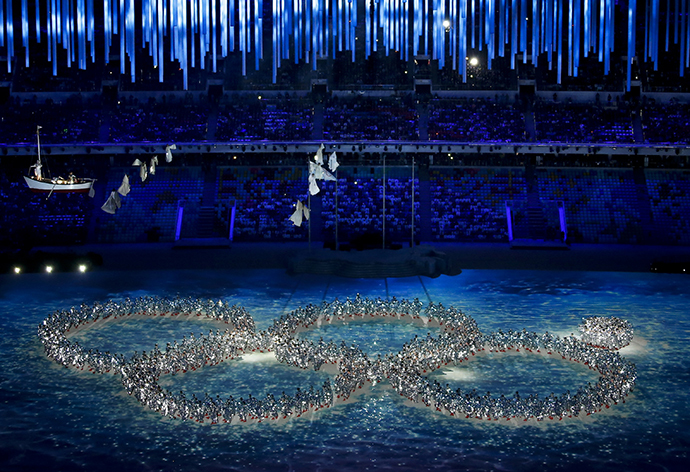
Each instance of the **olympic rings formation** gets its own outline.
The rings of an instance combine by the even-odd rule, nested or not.
[[[436,304],[423,305],[419,300],[371,300],[358,296],[354,299],[306,306],[278,318],[268,330],[257,332],[251,315],[242,307],[189,298],[170,299],[147,297],[57,311],[38,326],[38,334],[47,355],[61,365],[98,373],[113,372],[121,374],[124,388],[145,406],[171,418],[182,418],[211,423],[235,423],[285,420],[347,401],[363,388],[386,380],[402,397],[454,416],[491,420],[552,420],[589,415],[622,401],[633,389],[636,378],[636,365],[609,349],[595,347],[573,337],[560,338],[547,333],[541,335],[524,331],[482,335],[474,320],[455,309]],[[493,397],[448,388],[424,375],[446,365],[456,365],[483,351],[501,353],[513,351],[553,356],[583,364],[600,373],[599,382],[579,388],[575,394],[554,395],[541,399],[536,396]],[[161,387],[158,381],[161,375],[192,371],[255,351],[273,352],[279,362],[302,369],[333,370],[338,374],[318,388],[300,389],[292,396],[284,394],[278,399],[269,394],[262,399],[251,396],[247,399],[187,396],[182,392],[175,394]],[[66,337],[70,331],[92,323],[132,316],[202,316],[229,324],[233,328],[173,342],[163,352],[156,345],[153,351],[126,359],[124,355],[84,348]],[[316,343],[296,337],[298,332],[328,324],[375,319],[408,321],[439,328],[439,335],[412,339],[397,353],[371,360],[360,348],[321,340]]]

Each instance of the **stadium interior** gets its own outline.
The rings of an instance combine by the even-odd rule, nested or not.
[[[338,17],[337,2],[315,2],[333,9],[301,12],[313,21],[313,30],[299,30],[295,17],[286,40],[276,33],[283,21],[271,2],[258,2],[250,13],[229,9],[229,33],[214,22],[210,40],[188,24],[184,59],[180,59],[172,10],[161,21],[171,34],[158,37],[158,51],[148,42],[146,6],[176,2],[78,1],[66,3],[57,20],[49,2],[4,2],[0,50],[0,243],[7,254],[39,247],[121,243],[178,243],[182,241],[299,242],[343,250],[441,243],[491,243],[568,249],[571,244],[690,246],[690,82],[684,76],[688,69],[688,11],[663,10],[656,2],[608,2],[606,24],[580,9],[564,11],[590,24],[592,37],[606,28],[607,53],[577,25],[551,33],[560,48],[543,52],[545,22],[525,21],[517,16],[537,12],[548,19],[550,2],[520,3],[520,14],[511,14],[516,2],[485,2],[497,6],[495,18],[482,9],[462,18],[451,2],[430,2],[445,9],[424,11],[420,26],[416,11],[374,12],[374,2],[358,1],[352,17]],[[37,125],[45,173],[53,177],[73,175],[95,179],[95,195],[31,193],[24,179],[37,157]],[[338,158],[334,181],[318,181],[318,195],[309,192],[310,165],[317,153]],[[126,175],[132,190],[120,198],[118,211],[104,212],[102,206]],[[311,211],[310,221],[298,226],[290,219],[299,200]],[[104,12],[131,6],[132,13],[109,20]],[[220,53],[226,35],[237,41],[235,50]],[[341,32],[334,23],[344,18],[352,26]],[[352,48],[337,43],[347,32]],[[120,35],[109,28],[122,19]],[[243,39],[260,46],[241,48]],[[189,2],[188,13],[202,23]],[[400,37],[388,45],[390,30]],[[275,56],[285,46],[289,57]],[[308,48],[323,40],[320,50]]]

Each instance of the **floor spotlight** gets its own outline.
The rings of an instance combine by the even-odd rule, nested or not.
[[[86,272],[87,268],[88,267],[84,264],[80,264],[78,268],[79,272],[83,273]]]
[[[53,266],[49,265],[48,264],[45,268],[46,273],[52,273],[53,271]]]
[[[20,274],[22,271],[21,267],[16,266],[13,270],[15,274]]]

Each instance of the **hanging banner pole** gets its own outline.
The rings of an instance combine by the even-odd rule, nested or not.
[[[415,189],[415,159],[413,154],[412,159],[412,163],[411,167],[412,172],[411,187],[411,238],[410,247],[414,247],[415,223]]]
[[[386,245],[385,241],[386,237],[385,227],[386,205],[386,199],[385,201],[386,193],[386,158],[384,152],[383,157],[383,168],[382,191],[382,248],[385,249]]]
[[[338,225],[339,221],[338,214],[338,172],[336,168],[335,175],[336,180],[335,187],[335,250],[337,251],[339,247],[339,240]]]

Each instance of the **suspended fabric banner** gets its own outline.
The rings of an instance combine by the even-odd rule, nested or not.
[[[271,66],[275,84],[278,70],[285,61],[310,64],[317,69],[319,59],[334,58],[338,53],[349,52],[353,61],[362,60],[377,52],[398,56],[402,62],[419,55],[428,56],[437,61],[440,68],[449,67],[467,81],[466,59],[470,50],[486,51],[488,69],[496,57],[509,57],[513,69],[519,59],[536,64],[537,56],[546,55],[549,70],[556,69],[558,84],[564,75],[578,76],[581,59],[593,55],[604,65],[604,73],[608,74],[614,49],[614,33],[626,35],[627,49],[616,53],[627,58],[627,86],[630,90],[633,58],[640,52],[658,68],[660,42],[667,52],[671,42],[679,48],[678,69],[681,78],[690,64],[689,0],[628,0],[627,4],[613,0],[20,0],[0,0],[0,60],[5,60],[7,72],[12,72],[13,61],[21,61],[29,68],[32,44],[47,42],[47,59],[51,61],[54,75],[58,75],[58,49],[65,50],[59,57],[68,67],[84,68],[100,59],[107,63],[119,54],[120,73],[136,82],[137,56],[143,51],[151,57],[161,83],[167,68],[181,69],[184,89],[188,89],[189,71],[193,68],[217,70],[218,59],[233,54],[241,55],[242,74],[246,76],[249,60],[255,69]],[[263,44],[270,35],[272,45]],[[636,38],[638,32],[644,32],[644,38]],[[103,58],[96,58],[97,51],[102,51]]]

